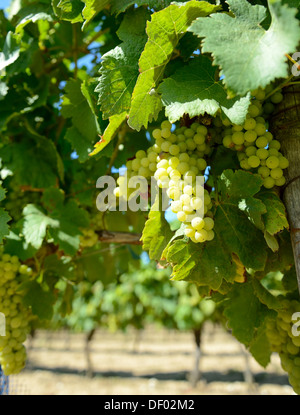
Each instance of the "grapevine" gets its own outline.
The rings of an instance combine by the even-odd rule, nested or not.
[[[2,253],[0,262],[1,272],[1,285],[0,310],[5,316],[6,333],[4,337],[0,339],[0,361],[4,374],[7,375],[18,373],[25,367],[26,357],[26,352],[24,344],[30,327],[29,323],[31,316],[30,310],[22,304],[22,292],[21,287],[22,281],[32,273],[32,269],[19,261],[18,257]]]
[[[291,318],[299,312],[300,265],[299,261],[300,197],[299,177],[300,143],[299,65],[297,55],[300,39],[299,11],[296,2],[232,0],[224,2],[191,0],[181,3],[166,1],[119,2],[11,0],[8,9],[0,13],[0,311],[6,317],[6,336],[0,336],[0,363],[5,375],[19,373],[26,365],[25,340],[30,329],[53,327],[53,323],[71,316],[76,321],[77,307],[91,310],[88,320],[78,323],[81,330],[98,324],[123,329],[132,324],[140,327],[164,317],[171,327],[187,327],[185,308],[168,312],[162,308],[169,296],[182,294],[184,304],[188,302],[186,293],[195,290],[201,301],[194,304],[199,311],[206,300],[213,301],[221,319],[261,366],[267,367],[273,353],[277,353],[295,393],[300,394],[299,373],[300,346],[296,321]],[[165,268],[169,286],[156,303],[155,276],[141,265],[145,257],[156,267]],[[142,190],[139,196],[130,181],[137,178]],[[122,304],[132,309],[128,319],[123,319]],[[96,300],[89,309],[90,293],[94,288]],[[104,303],[106,287],[112,288]],[[105,209],[99,208],[102,195]]]

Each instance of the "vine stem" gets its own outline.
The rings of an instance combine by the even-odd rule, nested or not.
[[[274,89],[267,95],[266,94],[265,100],[267,99],[279,90],[281,90],[281,89],[290,85],[290,82],[289,81],[294,78],[294,75],[290,75],[284,82],[279,85]]]
[[[276,110],[273,114],[270,120],[270,130],[281,144],[281,152],[289,161],[289,166],[285,171],[286,185],[283,190],[283,200],[285,204],[290,228],[290,235],[293,252],[299,292],[300,294],[300,202],[300,188],[299,171],[300,149],[300,83],[297,85],[293,85],[283,89],[282,91],[284,98],[282,102],[276,106]]]
[[[74,66],[75,64],[74,71],[74,79],[77,79],[78,67],[78,42],[77,25],[75,24],[72,25],[73,43],[73,52]]]

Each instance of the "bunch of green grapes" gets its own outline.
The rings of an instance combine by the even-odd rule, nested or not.
[[[292,317],[295,312],[300,312],[300,303],[295,300],[289,301],[284,299],[282,303],[283,308],[278,311],[277,319],[269,319],[267,322],[267,326],[266,333],[270,343],[272,351],[277,352],[280,356],[282,368],[288,373],[290,383],[296,393],[300,395],[300,331],[299,334],[293,330],[294,321],[292,321]]]
[[[25,191],[21,189],[20,185],[12,178],[6,188],[8,189],[4,203],[4,207],[8,212],[11,217],[16,221],[21,220],[23,208],[28,204],[32,204],[39,203],[40,196],[39,196],[38,192],[29,191]]]
[[[0,258],[0,312],[4,314],[6,329],[5,336],[0,336],[0,364],[5,375],[17,374],[24,368],[26,360],[26,350],[23,344],[30,329],[29,324],[31,314],[29,309],[22,304],[22,294],[19,290],[23,278],[32,274],[32,269],[24,264],[21,264],[17,256],[13,256],[1,253]]]
[[[129,198],[132,191],[128,186],[128,179],[134,176],[140,176],[150,179],[153,175],[159,188],[165,189],[167,195],[171,202],[171,211],[176,214],[179,221],[185,224],[185,235],[190,238],[193,242],[198,243],[212,240],[214,236],[214,223],[211,212],[212,204],[211,197],[208,191],[204,188],[204,199],[198,196],[203,192],[197,187],[196,178],[199,175],[203,176],[207,165],[205,158],[212,152],[212,142],[206,126],[195,122],[190,127],[182,126],[172,131],[172,124],[166,119],[160,127],[153,130],[152,135],[155,140],[155,144],[146,150],[139,150],[133,159],[126,162],[127,177],[118,177],[118,186],[115,190],[115,196]],[[203,218],[198,212],[202,208],[204,213]]]
[[[272,87],[268,87],[264,92],[261,88],[253,92],[253,98],[249,107],[245,122],[241,125],[231,125],[228,119],[223,122],[217,119],[215,123],[219,129],[222,123],[225,127],[222,132],[222,142],[225,147],[238,151],[238,158],[242,169],[254,171],[262,177],[264,187],[269,189],[275,186],[283,186],[286,181],[282,171],[289,166],[289,161],[280,153],[280,142],[274,139],[272,133],[268,131],[268,123],[266,119],[275,108],[274,104],[279,103],[283,98],[281,92],[275,92],[263,105],[263,101]]]
[[[80,235],[80,244],[81,248],[92,247],[98,242],[98,236],[94,229],[92,228],[81,229],[82,235]]]

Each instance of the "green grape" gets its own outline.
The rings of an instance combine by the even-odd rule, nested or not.
[[[242,131],[243,130],[243,126],[242,125],[238,125],[234,124],[232,127],[232,131]]]
[[[244,133],[240,131],[241,132],[237,131],[239,132],[234,132],[232,135],[232,141],[234,144],[239,145],[243,144],[245,140],[244,137]]]
[[[202,230],[197,230],[195,233],[194,237],[197,243],[198,242],[202,243],[205,242],[207,239],[207,235],[208,237],[207,231],[204,229],[200,229]]]
[[[279,150],[281,146],[280,142],[277,140],[272,140],[269,145],[269,148],[273,148],[277,150]]]
[[[253,130],[255,128],[256,124],[256,122],[254,118],[249,118],[247,119],[246,119],[243,126],[245,130]]]
[[[264,100],[265,96],[265,91],[260,88],[257,89],[252,92],[252,93],[254,97],[258,100]]]
[[[267,149],[263,148],[259,148],[256,152],[256,156],[259,157],[260,160],[265,160],[267,159],[269,155],[269,151]]]
[[[246,130],[244,134],[244,138],[246,142],[252,143],[256,140],[257,136],[257,133],[253,130]]]
[[[196,133],[193,138],[194,142],[198,145],[204,144],[205,142],[205,136],[203,134],[197,133]]]
[[[270,175],[273,179],[277,180],[281,178],[283,175],[283,170],[279,167],[272,169],[270,173]]]
[[[259,148],[264,148],[268,145],[268,141],[266,137],[265,136],[261,136],[257,138],[256,142],[256,146]]]
[[[258,174],[259,174],[263,177],[261,178],[265,178],[269,176],[270,174],[270,170],[269,168],[265,166],[262,166],[258,168]]]
[[[256,154],[257,148],[254,146],[250,146],[246,148],[245,152],[248,157],[249,157]]]
[[[255,133],[256,132],[258,136],[261,136],[265,134],[266,133],[266,129],[265,124],[260,123],[256,123],[255,129]]]
[[[270,169],[274,169],[278,167],[279,165],[279,160],[278,158],[274,156],[270,156],[266,161],[267,168],[268,166]]]
[[[259,157],[255,156],[257,155],[253,155],[251,156],[250,156],[248,160],[248,164],[249,164],[251,168],[255,168],[259,166],[260,165],[260,161]]]
[[[145,158],[146,156],[146,152],[144,150],[140,150],[136,152],[136,158],[141,159]]]
[[[177,214],[177,219],[182,222],[185,222],[187,218],[187,214],[183,211],[179,211]]]
[[[283,96],[282,93],[278,92],[274,93],[274,94],[270,96],[270,99],[273,104],[277,104],[281,102],[283,100]]]
[[[224,147],[225,147],[229,148],[233,146],[232,136],[230,135],[228,135],[224,137],[222,142],[223,142]]]
[[[213,219],[209,217],[206,217],[202,220],[204,220],[204,229],[207,231],[209,231],[213,229],[214,225],[214,221]]]
[[[266,177],[263,182],[264,187],[268,189],[269,189],[273,188],[275,184],[275,180],[271,177]]]
[[[10,268],[9,272],[13,277],[5,278],[8,272],[0,272],[0,312],[4,314],[6,318],[6,336],[0,339],[0,363],[5,375],[17,374],[24,368],[26,359],[26,350],[22,344],[26,339],[29,328],[29,323],[30,311],[23,305],[22,298],[22,294],[18,292],[22,281],[22,276],[29,275],[32,273],[31,268],[24,264],[20,264],[19,259],[15,256],[11,256],[8,254],[1,254],[0,269],[2,271],[6,268]]]
[[[285,169],[289,166],[289,162],[288,159],[283,156],[279,156],[279,166],[281,169]]]

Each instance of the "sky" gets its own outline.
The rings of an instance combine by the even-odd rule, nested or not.
[[[4,9],[8,7],[10,3],[11,0],[0,0],[0,9]]]

